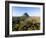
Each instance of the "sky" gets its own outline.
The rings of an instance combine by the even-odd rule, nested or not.
[[[31,16],[40,16],[40,8],[38,7],[19,7],[13,6],[12,9],[12,16],[22,16],[26,11],[28,15]]]

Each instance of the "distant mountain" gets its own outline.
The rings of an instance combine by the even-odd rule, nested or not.
[[[26,11],[23,16],[29,17],[28,13]]]

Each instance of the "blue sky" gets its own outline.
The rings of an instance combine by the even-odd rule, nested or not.
[[[12,16],[21,16],[26,12],[27,12],[29,16],[40,16],[40,8],[38,7],[17,7],[13,6],[12,9]]]

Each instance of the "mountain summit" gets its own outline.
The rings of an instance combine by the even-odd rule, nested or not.
[[[29,17],[28,13],[26,11],[23,16]]]

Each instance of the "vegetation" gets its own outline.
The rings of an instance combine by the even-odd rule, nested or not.
[[[40,30],[40,17],[35,16],[37,17],[33,16],[29,16],[26,12],[23,16],[17,17],[12,17],[12,31],[27,31],[36,30]]]

